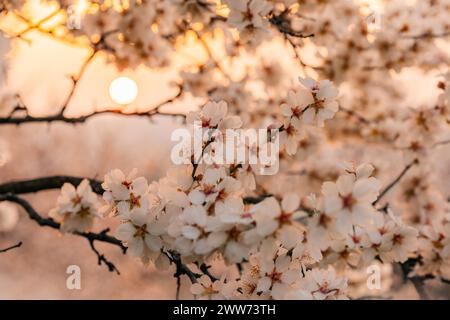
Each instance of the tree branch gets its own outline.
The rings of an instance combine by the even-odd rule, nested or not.
[[[178,278],[182,276],[183,275],[187,275],[192,283],[196,283],[198,278],[202,275],[192,272],[189,267],[182,263],[181,259],[180,254],[172,250],[169,250],[166,254],[169,259],[170,259],[171,263],[174,263],[176,267],[176,271],[173,275]]]
[[[204,263],[202,263],[199,267],[199,268],[203,274],[208,276],[211,280],[212,281],[220,280],[218,278],[213,275],[209,272],[209,268],[211,268],[211,266],[207,265]]]
[[[103,242],[118,246],[123,251],[121,252],[126,253],[127,248],[123,245],[121,241],[107,234],[110,229],[106,229],[99,233],[87,232],[74,232],[73,234],[87,239],[89,241],[91,248],[98,257],[99,266],[103,263],[108,267],[109,271],[115,271],[119,273],[116,267],[101,254],[97,250],[94,245],[95,241]],[[29,202],[13,194],[0,194],[0,201],[8,201],[16,203],[20,205],[25,211],[28,214],[29,218],[37,222],[40,226],[44,226],[59,230],[60,230],[61,224],[57,222],[50,218],[43,218],[29,203]]]
[[[182,96],[183,92],[182,86],[179,86],[179,90],[177,94],[173,97],[159,104],[148,111],[129,113],[125,113],[120,110],[110,110],[96,111],[89,114],[76,117],[67,117],[62,114],[63,110],[57,114],[51,115],[49,116],[37,117],[27,114],[23,117],[14,117],[11,115],[8,117],[4,117],[0,118],[0,124],[13,124],[18,125],[26,123],[37,122],[63,122],[73,124],[79,123],[83,123],[90,118],[101,115],[110,114],[124,116],[137,116],[146,117],[150,118],[157,115],[163,116],[176,117],[181,117],[185,119],[186,115],[181,113],[175,113],[161,112],[160,109],[167,104],[172,103],[181,96]]]
[[[383,189],[378,197],[372,204],[373,205],[375,205],[389,192],[402,178],[414,165],[418,164],[418,160],[416,159],[415,159],[405,167],[397,177],[389,184]]]
[[[55,189],[60,189],[65,183],[69,183],[73,185],[79,185],[84,178],[80,177],[68,176],[50,176],[48,177],[43,177],[34,179],[13,181],[2,184],[0,184],[0,194],[21,194],[32,193],[44,190]],[[97,194],[102,195],[104,192],[100,181],[93,179],[88,179],[90,183],[92,190]]]
[[[283,33],[283,34],[299,38],[307,38],[312,37],[315,35],[313,34],[306,34],[306,35],[300,32],[293,30],[290,25],[290,22],[286,19],[285,18],[287,14],[287,10],[278,15],[273,15],[269,18],[269,22],[275,27],[277,28],[279,32]]]
[[[2,249],[0,249],[0,253],[3,253],[16,248],[20,247],[22,245],[22,241],[20,241],[20,242],[16,244],[6,248]]]
[[[104,264],[109,268],[107,269],[111,272],[115,271],[119,276],[120,274],[120,272],[119,271],[113,263],[108,260],[107,259],[106,257],[97,250],[94,243],[94,239],[90,238],[88,240],[91,248],[97,256],[98,258],[98,265]],[[104,230],[99,234],[103,234],[106,235],[107,231],[108,233],[110,229],[108,228]]]
[[[410,258],[406,261],[399,264],[401,269],[404,281],[410,280],[414,286],[420,298],[424,300],[429,300],[429,296],[425,289],[425,281],[429,279],[439,279],[443,283],[450,284],[450,280],[445,278],[437,277],[431,274],[409,276],[412,271],[417,264],[422,264],[422,258],[423,257],[419,256],[414,258]]]
[[[60,230],[60,224],[50,218],[44,218],[37,213],[35,209],[25,200],[14,194],[22,194],[36,192],[44,190],[61,188],[64,183],[70,183],[74,185],[78,185],[85,178],[68,176],[53,176],[51,177],[46,177],[29,180],[15,181],[0,185],[0,201],[8,201],[16,203],[23,207],[30,218],[35,221],[41,226],[45,226]],[[118,246],[125,255],[127,249],[120,240],[112,236],[108,235],[109,229],[106,229],[99,233],[87,232],[75,232],[74,234],[87,239],[93,252],[97,255],[99,265],[103,263],[107,266],[109,271],[114,271],[120,274],[118,270],[113,263],[106,259],[104,255],[98,252],[94,245],[95,241],[103,242]],[[163,252],[177,268],[174,276],[179,277],[186,274],[194,284],[201,275],[192,272],[189,267],[182,263],[180,255],[174,251]],[[89,179],[92,188],[95,193],[101,195],[104,191],[101,186],[101,182],[93,179]]]
[[[359,121],[362,123],[366,124],[370,124],[371,122],[371,121],[365,118],[356,112],[352,110],[345,108],[341,106],[339,106],[339,109],[346,113],[350,116],[354,117]]]
[[[78,85],[84,74],[88,66],[98,52],[99,51],[95,48],[88,56],[83,62],[76,76],[71,76],[72,83],[72,87],[68,95],[64,101],[61,108],[60,113],[61,116],[63,116],[64,112],[67,108],[73,97],[77,89]]]
[[[444,32],[439,34],[435,34],[428,32],[426,32],[421,34],[415,35],[407,35],[403,36],[403,38],[410,39],[426,39],[437,38],[441,38],[450,36],[450,32]]]

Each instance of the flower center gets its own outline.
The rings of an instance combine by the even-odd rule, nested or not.
[[[140,238],[138,237],[143,238],[144,238],[147,233],[148,233],[146,229],[146,224],[145,224],[141,226],[135,226],[136,230],[134,236],[135,237]]]
[[[348,209],[351,210],[353,206],[356,202],[356,201],[352,196],[350,193],[349,195],[341,197],[342,199],[342,201],[343,207]]]

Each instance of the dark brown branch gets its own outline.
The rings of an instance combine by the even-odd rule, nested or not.
[[[359,121],[365,124],[370,124],[371,121],[365,118],[356,112],[352,110],[345,108],[341,106],[339,106],[339,109],[346,113],[350,116],[354,117],[355,118]]]
[[[48,15],[37,22],[33,24],[30,20],[23,16],[16,13],[15,15],[23,22],[27,24],[26,28],[15,35],[13,36],[16,37],[22,37],[22,36],[30,31],[35,30],[41,31],[42,27],[43,26],[41,25],[50,20],[54,17],[59,13],[60,13],[60,9],[57,9]]]
[[[286,19],[285,19],[287,12],[284,12],[279,15],[273,15],[269,18],[269,22],[275,27],[277,28],[279,32],[283,33],[283,34],[299,38],[307,38],[312,37],[315,35],[313,34],[306,34],[306,35],[300,32],[296,31],[291,28],[290,21]]]
[[[198,278],[202,275],[192,272],[189,267],[182,263],[180,255],[176,252],[171,250],[166,253],[172,264],[173,263],[174,263],[176,267],[176,271],[174,274],[175,277],[180,277],[183,275],[187,275],[192,283],[196,283]]]
[[[442,140],[444,141],[439,141],[433,144],[432,147],[438,147],[438,146],[450,144],[450,140]]]
[[[84,178],[71,176],[50,176],[48,177],[43,177],[34,179],[26,180],[20,180],[8,182],[0,185],[0,194],[21,194],[32,193],[44,190],[56,189],[60,189],[65,183],[69,183],[75,186],[79,185]],[[88,179],[90,183],[92,190],[97,194],[102,195],[104,191],[101,185],[101,182],[94,179]]]
[[[108,260],[107,259],[107,258],[96,249],[95,244],[93,238],[89,239],[88,240],[91,248],[97,256],[98,258],[98,265],[105,264],[110,272],[114,272],[115,271],[119,276],[120,274],[120,272],[119,271],[113,263]],[[109,232],[109,228],[108,228],[104,230],[99,234],[103,234],[106,235],[107,232]]]
[[[121,243],[121,241],[107,234],[109,228],[99,233],[87,232],[74,232],[75,235],[85,238],[90,242],[91,248],[98,257],[99,264],[104,263],[108,268],[110,272],[114,271],[118,272],[117,268],[101,254],[97,250],[94,245],[94,242],[97,241],[108,243],[118,246],[123,251],[121,252],[126,253],[127,248]],[[29,218],[37,222],[40,226],[44,226],[59,230],[60,230],[61,224],[57,222],[50,218],[45,218],[40,215],[29,203],[29,202],[13,194],[0,194],[0,201],[8,201],[16,203],[20,205],[25,211],[28,214]]]
[[[209,268],[211,268],[212,267],[207,265],[203,263],[199,266],[199,268],[203,274],[208,276],[211,280],[212,281],[220,280],[218,278],[213,275],[209,272]]]
[[[16,244],[6,248],[2,249],[0,249],[0,253],[3,253],[16,248],[20,247],[22,244],[21,240],[20,242]]]
[[[119,110],[106,110],[93,112],[89,114],[76,117],[67,117],[60,113],[54,115],[39,117],[32,116],[27,114],[23,117],[12,117],[14,116],[0,118],[0,124],[13,124],[18,125],[26,123],[37,122],[63,122],[72,124],[83,123],[90,118],[101,115],[110,114],[124,116],[135,116],[146,117],[150,118],[158,115],[163,116],[176,117],[180,117],[185,118],[186,115],[181,113],[175,113],[161,112],[160,109],[165,105],[173,102],[180,97],[183,93],[182,87],[180,85],[179,91],[175,96],[159,104],[148,111],[131,113],[125,113]]]
[[[304,76],[307,76],[306,65],[303,61],[297,50],[297,46],[296,45],[289,36],[290,35],[284,34],[284,36],[285,40],[289,43],[293,51],[295,56],[301,67],[304,73]]]
[[[26,123],[39,122],[37,123],[63,122],[71,124],[83,123],[90,118],[100,115],[110,114],[115,115],[126,116],[130,117],[132,116],[147,117],[151,117],[157,115],[173,117],[180,117],[184,118],[186,114],[176,113],[171,113],[155,111],[151,111],[131,113],[125,113],[119,110],[106,110],[104,111],[100,111],[94,112],[90,114],[77,117],[67,117],[60,114],[56,115],[47,116],[41,117],[36,117],[28,115],[24,117],[14,117],[0,118],[0,124],[13,124],[18,125]]]
[[[274,196],[271,194],[267,194],[257,197],[245,197],[243,200],[245,205],[246,204],[257,204],[264,200],[264,199]]]
[[[426,39],[437,38],[441,38],[450,36],[450,32],[446,32],[438,34],[434,34],[429,32],[426,32],[421,34],[415,35],[407,35],[403,36],[403,38],[412,39]]]
[[[422,258],[423,257],[419,256],[415,258],[409,258],[406,262],[400,263],[400,267],[402,272],[403,280],[405,281],[410,280],[414,286],[420,298],[424,300],[428,300],[429,296],[425,289],[425,281],[431,279],[439,279],[443,283],[450,284],[450,280],[441,277],[437,277],[431,274],[410,276],[410,274],[414,269],[416,265],[422,264]]]
[[[418,164],[418,160],[416,159],[415,159],[405,167],[397,177],[389,184],[383,189],[378,197],[372,204],[373,205],[375,205],[389,192],[402,178],[414,165]]]
[[[72,83],[72,87],[69,93],[63,103],[60,112],[61,117],[64,113],[64,112],[70,103],[78,87],[78,85],[84,74],[88,66],[93,60],[98,51],[94,49],[83,62],[79,70],[77,75],[71,77]]]
[[[28,202],[12,193],[23,194],[52,189],[58,189],[65,183],[70,183],[77,186],[84,178],[67,176],[53,176],[21,181],[15,181],[0,185],[0,201],[8,201],[16,203],[22,206],[25,210],[30,218],[35,221],[41,226],[45,226],[60,230],[60,224],[52,219],[40,216]],[[119,273],[116,267],[101,254],[97,250],[94,245],[95,241],[105,242],[120,247],[123,253],[126,253],[127,249],[120,240],[107,234],[109,228],[99,233],[87,232],[75,232],[74,234],[87,239],[92,249],[97,256],[99,264],[104,264],[108,267],[109,271],[115,271]],[[175,264],[176,268],[175,276],[187,275],[193,284],[201,275],[192,272],[189,267],[182,263],[180,255],[174,251],[170,251],[166,253],[171,262]],[[94,192],[101,195],[104,191],[101,186],[101,182],[93,179],[89,179]]]
[[[180,296],[181,282],[181,277],[176,277],[176,300],[179,300]]]
[[[208,57],[214,64],[214,65],[221,73],[226,79],[231,80],[230,76],[227,73],[223,68],[220,63],[220,62],[216,60],[210,47],[206,41],[199,32],[193,29],[190,30],[193,31],[200,43],[204,49]]]

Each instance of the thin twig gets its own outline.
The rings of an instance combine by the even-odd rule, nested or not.
[[[389,184],[383,189],[378,197],[372,204],[373,205],[375,205],[389,192],[402,178],[414,165],[418,164],[418,160],[416,159],[415,159],[405,167],[397,177]]]
[[[433,148],[438,146],[450,144],[450,140],[442,140],[444,141],[439,141],[433,144],[432,146]]]
[[[70,103],[78,87],[79,83],[83,76],[89,64],[92,62],[98,51],[96,50],[92,50],[92,51],[88,56],[83,62],[79,70],[77,75],[71,77],[72,82],[72,87],[69,93],[63,103],[60,111],[60,115],[62,116]]]
[[[107,269],[111,272],[115,271],[119,276],[120,274],[120,272],[119,271],[113,263],[109,261],[106,257],[97,250],[94,243],[94,241],[92,238],[88,240],[91,248],[97,256],[98,258],[98,265],[104,264],[109,268]],[[99,233],[101,234],[105,234],[105,236],[108,231],[109,233],[109,228],[106,229]]]
[[[62,225],[50,218],[44,218],[38,214],[34,208],[25,200],[14,194],[7,192],[14,192],[20,194],[28,193],[51,189],[59,188],[66,182],[76,185],[86,178],[66,176],[53,176],[21,181],[15,181],[0,185],[0,201],[8,201],[16,203],[22,206],[25,210],[30,218],[42,226],[50,227],[59,230]],[[116,271],[119,275],[119,272],[115,266],[101,254],[98,251],[93,244],[96,241],[103,242],[118,246],[125,255],[127,247],[123,245],[121,241],[114,237],[107,234],[110,229],[106,229],[99,233],[87,232],[78,232],[72,233],[78,236],[86,238],[90,244],[92,249],[98,258],[99,264],[103,263],[108,267],[109,271]],[[182,263],[180,255],[175,251],[164,252],[176,268],[175,276],[179,277],[184,274],[188,276],[193,284],[201,275],[192,272],[189,267]],[[90,178],[91,187],[98,194],[102,194],[104,191],[99,181]]]
[[[179,300],[180,296],[181,282],[181,277],[177,276],[179,277],[176,277],[176,283],[177,287],[176,288],[176,300]]]
[[[421,34],[415,35],[404,35],[403,38],[410,39],[421,39],[436,38],[440,38],[450,36],[450,32],[446,32],[438,34],[428,33],[430,32],[426,32]]]
[[[202,272],[202,273],[206,275],[213,281],[219,280],[218,279],[218,278],[214,276],[209,272],[209,268],[211,268],[212,267],[207,265],[203,263],[199,266],[199,268]]]
[[[196,283],[198,278],[202,275],[195,273],[188,267],[184,264],[182,262],[180,254],[172,250],[169,250],[166,254],[172,263],[174,263],[176,267],[176,270],[174,274],[175,277],[179,277],[183,275],[187,275],[192,283]]]
[[[6,117],[0,118],[0,124],[13,124],[18,125],[26,123],[38,122],[45,122],[49,123],[54,122],[63,122],[71,124],[84,123],[90,118],[102,115],[110,114],[131,117],[137,116],[140,117],[146,117],[150,118],[154,116],[180,117],[185,119],[186,115],[182,113],[173,113],[160,111],[161,108],[167,104],[172,103],[182,95],[183,91],[180,86],[178,93],[174,96],[158,104],[147,111],[130,113],[126,113],[120,110],[110,110],[96,111],[89,114],[75,117],[66,117],[60,112],[54,115],[39,117],[32,116],[27,114],[23,117]]]
[[[21,240],[20,242],[16,244],[6,248],[2,249],[0,249],[0,253],[3,253],[8,251],[19,247],[23,244]]]
[[[195,34],[197,38],[200,42],[201,44],[208,56],[214,64],[214,65],[222,74],[226,79],[231,80],[230,76],[228,75],[222,67],[220,63],[215,58],[208,44],[204,38],[200,35],[198,31],[192,29],[192,30]]]
[[[371,121],[365,118],[356,112],[352,110],[345,108],[341,106],[339,106],[339,109],[351,116],[355,117],[357,120],[365,124],[370,124]]]
[[[117,246],[121,248],[123,253],[126,253],[127,248],[123,245],[121,241],[107,234],[108,229],[99,233],[87,232],[74,232],[75,235],[85,238],[90,242],[91,248],[97,256],[99,260],[99,264],[104,263],[108,268],[110,272],[114,271],[118,272],[117,268],[110,262],[101,254],[97,250],[93,245],[94,241],[106,242]],[[13,194],[0,194],[0,201],[8,201],[13,202],[19,204],[23,208],[30,218],[36,222],[41,226],[50,227],[54,229],[60,230],[61,225],[57,222],[50,218],[44,218],[31,206],[29,202]]]
[[[274,15],[269,18],[269,21],[272,25],[278,29],[278,31],[284,34],[299,38],[305,38],[314,37],[314,34],[304,34],[300,32],[296,31],[291,28],[290,23],[286,18],[285,20],[286,14],[288,12],[284,12],[278,15]]]
[[[307,76],[307,72],[306,65],[303,61],[298,52],[296,44],[289,38],[289,35],[285,34],[284,35],[285,40],[289,43],[295,56],[301,67],[305,77]]]
[[[57,9],[48,15],[37,22],[33,23],[28,19],[21,15],[17,14],[16,15],[18,18],[28,25],[27,28],[14,35],[14,37],[22,37],[22,36],[30,31],[35,30],[40,30],[42,25],[46,22],[50,20],[54,17],[59,13],[60,13],[60,9]]]

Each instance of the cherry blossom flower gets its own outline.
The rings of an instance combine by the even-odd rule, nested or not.
[[[325,182],[322,187],[322,193],[324,196],[324,208],[326,213],[336,217],[336,226],[339,231],[343,233],[351,233],[353,225],[357,225],[364,226],[368,224],[374,211],[372,204],[376,199],[378,195],[380,187],[379,181],[375,178],[370,176],[374,168],[369,165],[362,165],[353,172],[341,175],[336,182]]]
[[[422,265],[417,265],[415,272],[420,275],[433,274],[442,277],[446,279],[450,278],[450,223],[447,221],[436,221],[429,225],[424,226],[420,232],[420,237],[418,241],[419,248],[418,249],[423,259]]]
[[[307,107],[314,102],[314,98],[310,90],[304,88],[300,88],[295,91],[292,90],[288,92],[287,103],[281,105],[281,111],[284,116],[289,118],[292,123],[294,121],[297,127],[300,125],[300,121],[303,115],[303,113],[307,111]]]
[[[229,128],[239,128],[242,124],[238,116],[232,116],[226,117],[228,109],[226,102],[222,101],[218,102],[210,101],[204,106],[200,112],[190,112],[187,117],[187,123],[197,123],[203,128],[218,128],[219,126],[224,129]]]
[[[57,206],[49,212],[49,216],[62,221],[60,230],[63,232],[83,232],[88,230],[94,225],[94,220],[98,215],[99,203],[95,194],[92,190],[88,180],[84,179],[76,189],[71,183],[65,183],[61,189],[61,193],[57,200]]]
[[[299,283],[299,290],[295,291],[287,297],[294,299],[301,299],[310,298],[316,300],[344,300],[348,299],[346,295],[347,287],[347,283],[345,279],[335,277],[337,276],[333,268],[331,267],[325,270],[314,269],[306,272],[305,276]]]
[[[226,283],[225,277],[223,277],[219,280],[212,281],[210,277],[206,275],[204,275],[198,278],[198,282],[192,284],[190,290],[193,295],[199,299],[206,299],[219,300],[228,299],[232,298],[235,289],[233,283],[231,282]]]
[[[288,255],[285,253],[278,254],[279,247],[269,240],[262,244],[261,250],[257,256],[252,256],[250,259],[251,266],[250,270],[252,277],[257,278],[257,283],[255,291],[262,294],[269,293],[275,299],[283,299],[292,284],[299,278],[301,273],[299,264]]]
[[[299,211],[300,201],[299,197],[294,194],[288,194],[284,196],[280,206],[279,202],[273,197],[268,198],[259,203],[255,209],[254,218],[256,222],[256,230],[260,236],[268,236],[277,232],[277,237],[281,237],[280,239],[286,247],[291,248],[294,246],[298,237],[299,230],[292,226],[298,218],[304,215]]]
[[[105,191],[103,198],[108,204],[100,210],[105,214],[117,215],[124,219],[128,218],[133,211],[138,210],[146,211],[148,208],[148,200],[147,196],[148,192],[148,183],[146,179],[142,177],[136,177],[137,173],[137,169],[132,170],[128,176],[125,176],[120,170],[116,169],[106,175],[102,186]]]
[[[147,263],[150,259],[155,260],[159,257],[163,242],[159,236],[151,233],[150,225],[152,222],[149,215],[145,212],[141,211],[135,211],[130,214],[130,219],[120,225],[116,231],[116,237],[124,243],[128,247],[127,253],[134,257],[137,257],[141,258],[143,262]]]
[[[329,80],[316,81],[311,78],[299,78],[300,83],[306,88],[310,90],[314,100],[310,105],[308,109],[303,112],[303,121],[308,124],[312,124],[315,121],[320,128],[324,125],[324,121],[333,118],[339,107],[336,98],[338,94],[337,90]]]
[[[265,16],[270,12],[271,6],[264,0],[226,0],[225,2],[231,10],[227,20],[231,25],[237,28],[244,39],[249,42],[254,43],[266,37],[268,29],[268,22]]]

